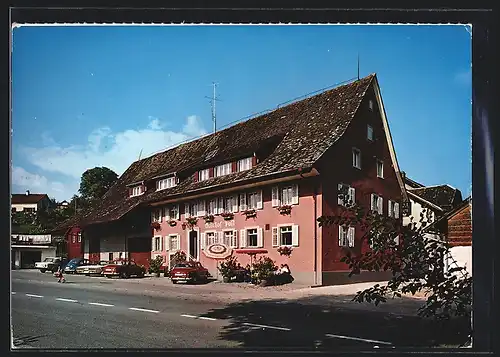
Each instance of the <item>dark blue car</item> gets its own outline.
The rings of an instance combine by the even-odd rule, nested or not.
[[[77,267],[90,264],[89,260],[82,258],[73,258],[65,265],[64,270],[65,273],[73,274],[77,272],[76,271]]]

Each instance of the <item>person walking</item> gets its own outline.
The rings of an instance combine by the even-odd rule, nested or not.
[[[58,267],[57,275],[59,284],[60,283],[65,283],[65,279],[63,275],[63,271],[62,264]]]

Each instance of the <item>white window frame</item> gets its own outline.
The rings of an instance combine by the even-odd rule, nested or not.
[[[372,142],[373,140],[374,142],[374,133],[373,128],[372,126],[368,124],[367,127],[367,140]]]
[[[239,232],[235,229],[224,229],[220,232],[222,233],[221,235],[222,243],[223,243],[232,248],[238,248],[238,243],[239,239],[237,232]],[[226,243],[226,236],[225,236],[227,232],[232,232],[232,236],[229,242],[229,244]]]
[[[214,176],[217,177],[218,177],[230,174],[232,173],[232,163],[224,163],[226,164],[219,165],[214,168]]]
[[[370,210],[374,212],[376,212],[382,215],[383,213],[383,198],[382,196],[375,193],[372,193],[370,196]],[[374,198],[376,198],[377,203],[374,206]]]
[[[350,207],[356,203],[356,197],[355,188],[347,184],[343,183],[339,183],[338,186],[338,205],[346,207]],[[353,202],[349,206],[348,202],[345,202],[345,197],[341,197],[340,195],[342,187],[343,186],[347,188],[347,190],[348,200]]]
[[[206,201],[206,214],[209,215],[216,215],[218,212],[218,208],[217,204],[218,200],[217,198],[213,198]]]
[[[142,190],[142,185],[140,185],[132,187],[132,191],[130,196],[133,197],[142,195],[144,192]]]
[[[246,201],[247,209],[257,209],[258,200],[259,196],[259,192],[251,192],[247,194]]]
[[[161,223],[162,219],[162,208],[158,208],[153,210],[151,216],[151,220],[152,222],[156,222]]]
[[[338,238],[338,243],[339,247],[352,248],[355,246],[355,227],[351,226],[346,227],[343,225],[339,225]]]
[[[180,250],[180,235],[178,234],[170,234],[166,237],[167,239],[166,251],[167,250],[169,250],[171,252],[175,252],[179,250]],[[175,244],[172,243],[175,242]]]
[[[361,169],[361,150],[357,148],[353,147],[352,150],[352,165],[354,168]],[[356,161],[356,157],[358,158],[357,163]],[[359,156],[356,156],[357,155]]]
[[[176,178],[174,177],[167,177],[169,178],[164,178],[156,181],[156,190],[158,191],[167,189],[175,186],[176,184]]]
[[[203,181],[209,179],[210,177],[209,168],[201,170],[200,170],[198,174],[198,179],[199,181]]]
[[[155,252],[161,252],[162,250],[162,243],[163,237],[161,236],[155,236],[153,237],[154,241],[154,247],[153,247]]]
[[[388,200],[388,216],[397,219],[399,219],[400,212],[399,203],[395,201],[391,200]]]
[[[248,227],[246,228],[245,229],[245,235],[246,245],[244,245],[248,248],[259,248],[259,228],[261,227]],[[257,239],[256,240],[256,245],[250,245],[249,242],[249,230],[256,230]]]
[[[377,177],[383,179],[384,177],[384,164],[383,160],[377,159],[376,160],[376,169]],[[381,171],[379,174],[379,166],[380,164]]]
[[[82,233],[80,232],[78,232],[77,235],[78,238],[77,239],[78,243],[81,243],[82,237]]]
[[[289,247],[298,247],[299,245],[299,225],[298,225],[291,223],[287,223],[285,224],[278,224],[271,229],[272,237],[271,245],[274,247],[286,246]],[[292,245],[283,245],[282,243],[281,230],[282,227],[291,227],[292,229]]]
[[[286,246],[290,247],[293,246],[293,225],[289,224],[291,225],[280,225],[278,228],[278,232],[279,246]],[[289,233],[291,234],[290,238],[291,240],[290,244],[284,244],[283,237],[283,233]],[[285,228],[290,228],[290,231],[288,232],[282,232],[282,228],[283,230]]]
[[[223,199],[223,203],[222,212],[229,213],[234,213],[238,212],[238,199],[239,195],[232,195],[228,196],[224,196]],[[229,206],[231,207],[228,207],[228,199],[230,204]]]
[[[290,185],[272,186],[272,207],[276,207],[281,206],[285,204],[292,205],[298,205],[300,196],[299,191],[299,184],[288,184]],[[291,188],[291,203],[283,203],[283,190]]]
[[[208,247],[209,245],[219,243],[219,236],[217,231],[215,230],[208,230],[202,233],[204,233],[205,244],[204,242],[204,247]],[[210,243],[208,235],[211,234],[213,234],[213,239]]]
[[[169,213],[169,219],[172,220],[180,220],[179,204],[174,204],[167,208]],[[174,213],[176,214],[173,214]]]
[[[368,102],[368,106],[371,112],[372,111],[374,110],[374,101],[371,99],[370,98]]]
[[[244,171],[249,170],[252,168],[252,157],[247,157],[249,158],[245,158],[238,160],[237,165],[237,171],[240,172]]]

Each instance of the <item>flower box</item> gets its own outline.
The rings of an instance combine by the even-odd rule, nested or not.
[[[192,228],[197,225],[197,223],[198,219],[195,217],[190,217],[186,219],[186,224],[191,228]]]
[[[291,214],[292,206],[290,205],[284,205],[277,208],[280,213],[280,214],[285,215],[289,215]]]
[[[246,219],[251,218],[252,218],[256,217],[257,213],[254,209],[249,209],[244,211],[243,210],[242,215],[246,216]]]
[[[285,256],[290,257],[291,254],[293,250],[291,247],[287,246],[279,246],[281,247],[277,248],[278,253],[282,256]]]
[[[151,228],[157,231],[161,229],[161,227],[160,223],[155,221],[156,222],[152,222],[151,224]]]
[[[207,215],[203,217],[206,223],[210,223],[214,222],[214,217],[215,219],[214,215]]]
[[[174,220],[169,220],[168,222],[169,226],[173,227],[177,225],[177,222]]]
[[[234,214],[229,212],[225,212],[221,214],[221,218],[222,216],[224,220],[232,220],[234,218]]]

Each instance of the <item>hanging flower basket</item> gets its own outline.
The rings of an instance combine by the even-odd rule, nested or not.
[[[168,222],[169,226],[173,227],[176,226],[177,222],[174,220],[169,220]]]
[[[151,228],[155,230],[156,231],[160,230],[161,228],[161,227],[160,223],[155,221],[156,222],[152,222],[151,224]]]
[[[186,225],[190,227],[192,229],[195,225],[196,227],[197,223],[198,219],[195,217],[190,217],[186,219]]]
[[[289,215],[291,214],[292,206],[290,205],[284,205],[277,208],[280,213],[280,214],[285,215]]]
[[[213,215],[209,214],[211,215],[207,215],[203,217],[206,223],[210,223],[214,222],[214,217],[215,219],[214,215]]]
[[[220,215],[222,216],[224,220],[232,220],[234,218],[234,214],[229,212],[225,212]]]
[[[181,225],[181,227],[184,231],[186,228],[186,224],[184,221]]]
[[[290,257],[291,254],[293,250],[291,247],[287,246],[279,246],[281,247],[277,248],[278,253],[282,256]]]
[[[242,215],[246,216],[246,219],[251,218],[252,218],[256,217],[257,213],[255,210],[256,209],[249,209],[244,211],[243,210]]]

